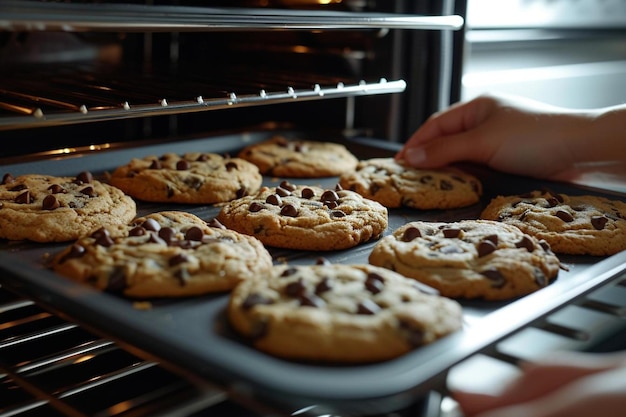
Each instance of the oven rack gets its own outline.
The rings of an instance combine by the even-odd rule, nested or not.
[[[160,89],[155,87],[150,94],[129,90],[121,90],[119,86],[94,85],[91,92],[74,93],[68,90],[51,93],[49,85],[44,87],[38,92],[24,92],[14,88],[10,89],[3,87],[0,80],[0,115],[0,131],[106,121],[146,117],[174,115],[214,110],[267,105],[299,101],[307,101],[387,94],[403,92],[406,88],[406,82],[402,79],[390,81],[382,78],[376,82],[367,82],[363,80],[353,83],[345,83],[340,81],[333,85],[314,83],[309,87],[295,87],[288,84],[281,89],[277,88],[269,90],[261,88],[254,93],[250,92],[223,91],[210,97],[202,94],[203,87],[197,85],[197,90],[189,95],[189,99],[181,99],[179,91],[174,99],[164,95],[158,96]],[[46,85],[48,80],[42,80]]]
[[[294,10],[251,8],[228,8],[102,3],[89,4],[36,2],[37,1],[3,1],[0,7],[0,28],[11,31],[68,31],[72,32],[93,31],[133,31],[150,32],[232,30],[326,30],[349,29],[409,29],[432,30],[460,30],[465,20],[459,15],[440,15],[434,16],[355,12],[308,10]]]

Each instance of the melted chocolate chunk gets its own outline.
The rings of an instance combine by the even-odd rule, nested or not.
[[[242,304],[242,309],[246,310],[250,309],[258,305],[270,305],[274,303],[273,300],[263,295],[256,293],[248,295]]]
[[[51,192],[53,194],[65,193],[67,192],[63,187],[58,184],[51,184],[53,185],[49,186],[47,190]]]
[[[403,241],[408,242],[412,241],[416,238],[421,237],[421,233],[419,229],[415,227],[411,226],[406,229],[403,234],[402,239]]]
[[[301,306],[305,306],[319,308],[323,307],[326,304],[324,300],[314,294],[307,293],[303,293],[297,298],[299,298],[300,304]]]
[[[590,220],[592,225],[596,230],[600,230],[604,229],[605,226],[609,219],[605,216],[592,216]]]
[[[303,279],[299,279],[296,281],[288,283],[285,287],[285,294],[291,297],[298,297],[305,293],[307,289],[302,280]]]
[[[29,190],[26,191],[20,194],[15,198],[15,202],[19,204],[28,204],[33,203],[34,199],[31,195]]]
[[[492,282],[492,287],[497,288],[501,288],[506,284],[506,280],[505,278],[501,273],[501,272],[495,269],[491,269],[483,271],[480,273],[487,278]]]
[[[366,280],[364,284],[366,289],[373,294],[376,294],[380,292],[384,289],[384,278],[378,274],[374,273],[369,273]]]
[[[93,179],[93,175],[88,171],[84,171],[80,173],[79,173],[75,181],[76,184],[85,184],[92,183]]]
[[[484,239],[486,240],[481,241],[477,246],[478,255],[479,257],[483,257],[488,255],[494,252],[497,248],[497,246],[490,240]]]
[[[298,210],[294,205],[290,204],[285,204],[281,209],[280,214],[285,216],[292,217],[297,217],[298,213]]]
[[[365,299],[363,300],[357,304],[357,314],[369,315],[373,315],[380,311],[381,310],[380,306],[373,301],[369,299]]]
[[[406,333],[407,342],[413,347],[417,347],[421,346],[424,342],[424,335],[422,330],[414,328],[409,322],[401,320],[399,323],[400,328]]]
[[[197,241],[202,241],[204,234],[204,233],[201,228],[196,226],[191,226],[185,233],[185,238],[186,240]]]
[[[47,195],[43,200],[42,204],[42,208],[45,210],[53,210],[60,207],[60,204],[57,198],[52,195]]]
[[[460,229],[452,228],[444,228],[446,229],[442,229],[442,234],[443,232],[444,237],[449,238],[455,238],[459,237],[462,231]]]
[[[258,212],[265,208],[264,207],[263,205],[257,202],[252,202],[249,207],[249,211],[252,212]]]
[[[524,235],[519,242],[518,242],[514,245],[518,248],[526,248],[528,252],[533,252],[535,248],[534,244],[532,240],[529,236],[525,235]]]
[[[282,202],[282,200],[279,195],[275,194],[271,194],[265,199],[266,203],[277,206],[281,206]]]
[[[321,294],[328,291],[331,291],[333,287],[331,279],[327,277],[325,277],[316,285],[315,290],[315,294]]]
[[[125,273],[124,268],[120,266],[113,269],[109,275],[107,285],[105,291],[113,293],[122,293],[127,286]]]
[[[556,210],[555,216],[559,218],[565,222],[572,222],[574,219],[572,215],[568,212],[564,210],[558,210],[557,212]]]
[[[189,258],[186,254],[182,253],[174,256],[170,258],[168,262],[169,266],[173,266],[188,262]]]

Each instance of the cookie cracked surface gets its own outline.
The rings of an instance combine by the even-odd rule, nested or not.
[[[234,329],[252,343],[255,348],[274,355],[290,359],[347,363],[380,361],[397,357],[419,347],[433,342],[462,328],[461,307],[456,301],[440,296],[430,288],[423,286],[392,271],[370,265],[323,264],[300,266],[276,265],[268,275],[243,282],[232,291],[228,307],[228,318]]]
[[[558,258],[550,249],[547,243],[524,233],[514,226],[491,220],[465,220],[457,222],[410,222],[398,228],[377,243],[368,258],[371,264],[387,268],[437,289],[442,295],[454,298],[481,298],[487,300],[505,300],[531,293],[547,286],[557,277],[561,266]]]
[[[324,189],[314,186],[297,185],[284,181],[277,187],[262,187],[256,194],[240,198],[225,204],[218,214],[217,219],[228,228],[256,237],[266,245],[281,248],[305,250],[333,250],[346,249],[381,236],[388,224],[388,210],[377,202],[363,198],[357,193],[345,190]]]
[[[0,185],[0,238],[12,240],[29,240],[37,242],[63,242],[77,239],[102,226],[110,226],[127,223],[136,216],[136,205],[134,200],[119,189],[97,180],[87,170],[74,177],[61,177],[38,174],[30,174],[14,177],[9,174],[5,174]]]
[[[257,191],[262,184],[262,177],[256,166],[242,159],[226,157],[212,153],[191,152],[183,154],[167,153],[161,156],[147,156],[143,158],[134,158],[127,164],[117,168],[112,172],[109,182],[129,195],[143,201],[171,203],[208,204],[225,202]]]
[[[336,176],[352,170],[356,167],[358,160],[345,146],[339,143],[291,139],[278,135],[265,141],[250,145],[241,150],[237,156],[257,165],[262,174],[281,177],[304,178],[314,178]]]
[[[341,175],[339,182],[342,187],[356,192],[365,197],[379,202],[389,208],[407,207],[419,209],[448,209],[464,207],[478,202],[482,193],[482,184],[477,178],[456,168],[444,168],[436,170],[426,170],[413,168],[403,165],[392,158],[373,158],[359,161],[355,171]]]
[[[266,273],[272,266],[272,257],[260,242],[254,238],[227,229],[217,222],[208,223],[190,213],[177,211],[164,211],[137,218],[128,225],[98,230],[88,237],[84,237],[54,256],[50,266],[56,272],[71,279],[91,285],[101,290],[136,298],[190,296],[231,290],[238,282]]]
[[[553,251],[563,254],[605,256],[614,254],[626,249],[626,202],[593,195],[569,195],[542,190],[535,190],[525,194],[495,197],[482,211],[480,218],[500,221],[514,226],[525,232],[549,243]]]

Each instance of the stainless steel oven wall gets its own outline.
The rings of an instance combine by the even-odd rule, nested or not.
[[[497,0],[468,0],[466,42],[462,92],[463,99],[467,99],[487,91],[497,91],[525,96],[553,104],[579,108],[586,108],[612,105],[626,102],[626,3],[622,0]]]

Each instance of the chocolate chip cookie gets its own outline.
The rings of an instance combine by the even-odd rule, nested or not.
[[[230,229],[256,237],[267,246],[291,249],[312,250],[333,250],[346,249],[381,236],[388,224],[388,210],[377,202],[366,199],[354,192],[340,189],[324,189],[316,186],[296,185],[283,180],[277,187],[264,186],[256,194],[240,198],[224,204],[218,214],[217,219]]]
[[[76,177],[61,177],[39,174],[30,174],[14,177],[8,173],[4,175],[0,184],[0,238],[12,240],[29,240],[37,242],[61,242],[74,240],[100,227],[127,223],[136,216],[136,205],[133,199],[114,187],[93,178],[90,172],[80,172]]]
[[[270,273],[241,283],[231,293],[227,312],[229,320],[235,330],[256,348],[270,354],[289,359],[341,363],[373,362],[395,358],[421,346],[431,343],[462,328],[462,309],[456,301],[440,296],[428,288],[389,270],[365,264],[322,264],[300,266],[276,265]]]
[[[358,160],[344,145],[332,142],[321,142],[306,140],[288,139],[282,136],[277,135],[265,141],[247,146],[239,152],[238,157],[249,161],[257,166],[262,174],[280,177],[305,178],[316,178],[334,176],[353,170],[357,164]]]
[[[115,228],[102,228],[87,237],[82,238],[53,257],[50,267],[59,274],[74,280],[92,285],[99,289],[133,298],[180,297],[227,291],[243,280],[268,273],[272,266],[272,258],[262,244],[255,238],[229,230],[217,222],[207,223],[191,213],[177,211],[164,211],[137,218],[128,225]]]
[[[341,175],[339,182],[342,187],[356,192],[367,198],[377,201],[389,208],[408,207],[418,209],[450,209],[468,206],[478,202],[482,193],[482,184],[477,178],[458,169],[450,167],[433,170],[418,169],[406,166],[391,158],[373,158],[359,161],[356,170]]]
[[[547,241],[554,252],[563,254],[605,256],[611,255],[626,249],[626,202],[609,199],[605,197],[589,195],[570,195],[542,190],[535,190],[526,194],[494,197],[481,214],[481,218],[501,221],[515,226],[526,233]]]
[[[218,154],[210,153],[191,152],[184,154],[167,153],[161,156],[147,156],[141,159],[132,159],[129,163],[114,170],[110,178],[110,183],[137,199],[150,202],[202,204],[209,204],[225,202],[257,191],[261,187],[262,177],[255,165],[238,158],[224,157]]]
[[[405,224],[380,240],[374,247],[368,259],[371,264],[387,268],[437,289],[443,297],[494,300],[504,300],[528,294],[545,287],[557,277],[561,266],[559,260],[547,243],[524,233],[514,226],[491,220],[465,220],[451,223],[414,221]]]

